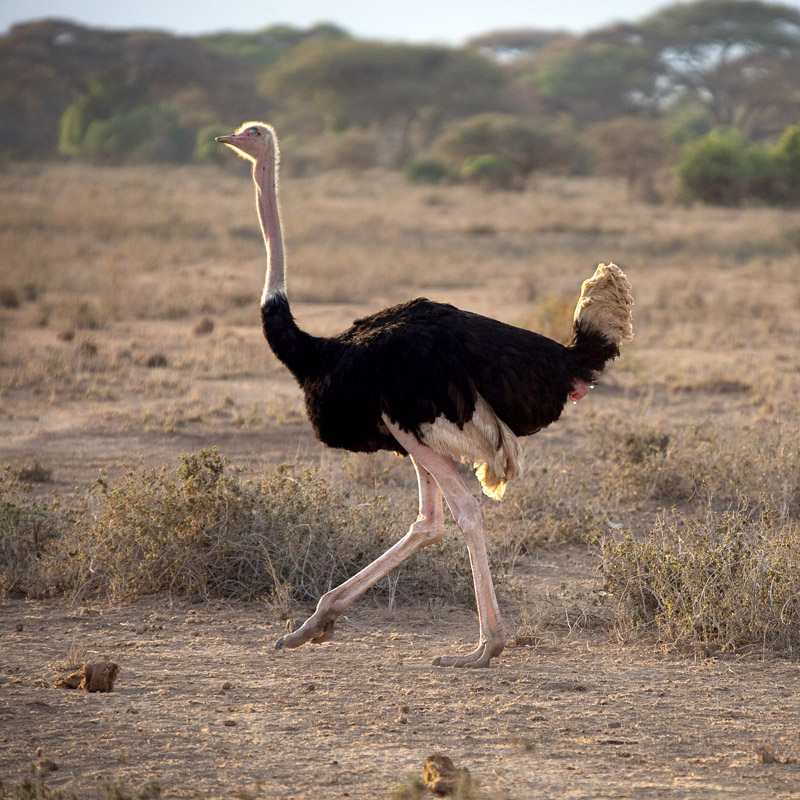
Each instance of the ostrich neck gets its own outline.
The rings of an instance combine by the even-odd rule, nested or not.
[[[277,194],[277,159],[271,159],[266,163],[256,162],[252,171],[256,187],[257,207],[266,247],[267,259],[266,277],[261,302],[262,327],[266,338],[273,352],[280,361],[286,365],[302,386],[314,375],[318,365],[319,342],[315,338],[299,329],[291,313],[286,295],[283,240]]]
[[[253,174],[256,190],[257,206],[267,253],[267,267],[265,283],[261,301],[262,305],[270,298],[279,294],[286,295],[283,240],[277,194],[277,164],[272,159],[269,163],[255,162]]]

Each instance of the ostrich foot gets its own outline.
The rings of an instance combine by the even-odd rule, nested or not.
[[[441,656],[436,658],[433,662],[433,666],[449,666],[461,668],[484,668],[490,666],[490,662],[492,658],[500,654],[504,648],[503,642],[497,642],[493,644],[486,642],[481,642],[476,649],[472,652],[463,656]]]
[[[308,642],[319,644],[334,638],[334,626],[337,616],[329,612],[321,615],[314,614],[297,630],[282,637],[275,643],[275,649],[280,650],[286,648],[291,649],[296,648]]]

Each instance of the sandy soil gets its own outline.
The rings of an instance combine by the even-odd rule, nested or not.
[[[166,797],[233,797],[238,791],[265,798],[385,798],[434,752],[443,752],[478,781],[482,798],[800,798],[798,664],[750,657],[701,661],[611,641],[606,634],[557,632],[536,646],[510,646],[488,671],[463,671],[430,666],[435,655],[468,649],[477,626],[470,612],[454,609],[401,608],[393,615],[362,600],[337,627],[337,638],[328,644],[275,653],[273,643],[285,629],[261,605],[174,603],[164,599],[150,599],[122,607],[69,607],[53,602],[10,601],[0,607],[0,774],[12,786],[27,775],[31,763],[45,763],[47,786],[83,797],[106,796],[104,786],[121,778],[135,797],[152,781]],[[582,547],[567,547],[541,556],[529,565],[528,578],[547,603],[564,603],[593,584],[591,565]],[[52,687],[76,648],[86,660],[109,659],[121,665],[115,691],[103,695]]]

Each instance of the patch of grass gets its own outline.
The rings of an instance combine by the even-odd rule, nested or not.
[[[13,286],[3,285],[0,288],[0,307],[4,308],[13,309],[19,308],[21,304],[19,294]]]
[[[800,434],[795,430],[764,428],[738,429],[736,437],[723,436],[713,423],[678,426],[644,425],[631,428],[608,424],[591,436],[604,467],[598,483],[604,501],[620,507],[635,501],[702,510],[710,501],[718,511],[737,503],[740,496],[762,497],[782,513],[792,516],[800,516]]]
[[[391,793],[386,796],[385,800],[423,800],[431,796],[427,788],[419,775],[415,773],[409,773],[404,782],[396,787]]]
[[[763,764],[798,764],[800,760],[795,756],[782,755],[773,745],[765,743],[754,746],[755,754],[759,762]]]
[[[87,662],[87,649],[84,644],[80,644],[73,639],[71,643],[64,662],[60,667],[65,671],[74,671],[81,668]]]
[[[641,541],[629,534],[622,540],[605,539],[601,545],[601,570],[606,589],[620,605],[619,621],[628,628],[652,630],[664,644],[690,648],[703,654],[740,650],[754,647],[786,654],[795,653],[800,645],[800,527],[795,519],[782,518],[766,506],[752,511],[744,506],[721,513],[708,509],[705,517],[699,519],[674,512],[659,519],[654,531]]]
[[[455,800],[490,800],[494,798],[499,799],[506,797],[505,793],[487,795],[481,792],[479,781],[470,775],[469,771],[463,770],[459,775],[451,792],[443,796]],[[433,796],[424,782],[417,773],[409,773],[406,780],[385,797],[385,800],[424,800]]]
[[[30,776],[13,785],[9,785],[0,780],[0,800],[61,800],[64,796],[61,791],[50,786],[46,779],[53,767],[43,758],[39,764],[32,763],[29,770]],[[138,793],[131,792],[122,778],[117,778],[113,780],[103,782],[100,786],[98,796],[110,800],[158,800],[163,795],[160,785],[152,781],[144,785]],[[71,800],[77,800],[77,795],[69,794]]]
[[[53,469],[47,465],[37,456],[28,464],[17,468],[16,473],[18,479],[23,482],[30,483],[48,483],[52,480]]]

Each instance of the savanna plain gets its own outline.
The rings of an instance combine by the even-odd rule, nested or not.
[[[105,167],[55,163],[5,166],[0,173],[0,461],[3,471],[0,636],[0,797],[411,798],[429,797],[419,778],[425,758],[439,751],[465,770],[453,796],[464,798],[800,798],[800,431],[800,220],[796,210],[641,204],[613,180],[537,176],[523,192],[486,192],[471,186],[420,187],[382,170],[285,178],[281,184],[290,298],[299,324],[313,333],[330,333],[383,306],[422,294],[566,340],[580,284],[602,260],[622,265],[633,285],[635,336],[587,398],[566,408],[560,422],[525,441],[525,471],[500,504],[484,498],[493,567],[510,642],[488,671],[433,668],[434,656],[471,649],[477,632],[466,553],[455,529],[355,603],[329,643],[276,653],[272,643],[313,607],[314,598],[399,538],[416,515],[416,487],[410,463],[389,454],[353,455],[322,448],[311,435],[297,387],[263,342],[258,307],[265,262],[247,167]],[[110,694],[54,688],[56,679],[92,660],[113,660],[121,669]]]

